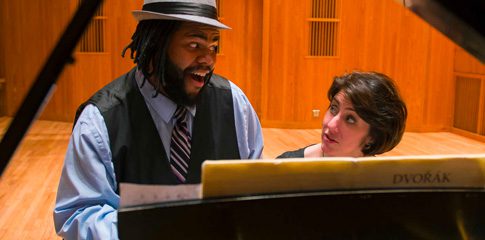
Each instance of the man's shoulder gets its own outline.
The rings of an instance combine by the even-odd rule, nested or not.
[[[87,102],[96,105],[100,110],[102,112],[106,111],[121,103],[127,97],[128,93],[132,91],[134,85],[133,82],[133,71],[131,71],[115,79],[101,89],[96,92]]]
[[[208,85],[209,86],[214,88],[225,89],[231,89],[231,82],[226,78],[222,76],[217,74],[213,74]]]
[[[113,80],[98,91],[97,93],[109,91],[111,91],[114,93],[116,93],[123,89],[128,89],[134,86],[133,85],[132,83],[134,78],[134,70],[132,70],[120,76]]]
[[[232,95],[236,97],[241,97],[246,98],[246,96],[244,92],[234,83],[228,79],[222,76],[217,74],[213,74],[213,75],[209,84],[208,84],[210,87],[227,90],[231,91]]]

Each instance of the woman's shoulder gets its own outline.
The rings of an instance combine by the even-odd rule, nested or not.
[[[305,152],[307,148],[313,148],[313,146],[318,145],[320,144],[312,144],[314,145],[310,145],[303,148],[297,149],[299,150],[289,151],[285,152],[277,157],[275,158],[304,158],[305,156]]]
[[[276,157],[277,159],[280,158],[303,158],[304,156],[304,151],[306,147],[297,150],[284,152],[284,153]]]
[[[323,151],[322,153],[321,143],[317,144],[311,145],[305,149],[304,156],[308,158],[314,158],[323,157]]]

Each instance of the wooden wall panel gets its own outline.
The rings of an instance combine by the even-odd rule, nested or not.
[[[6,83],[6,93],[7,115],[13,116],[38,73],[70,18],[69,5],[69,1],[47,0],[39,1],[19,0],[17,1],[2,1],[3,13],[0,17],[4,23],[5,28],[2,36],[9,36],[3,38],[4,42],[3,48],[5,56],[4,62]]]
[[[129,52],[123,59],[121,56],[121,52],[131,41],[131,37],[136,28],[137,22],[132,15],[130,11],[140,9],[143,4],[143,0],[123,1],[115,1],[110,1],[110,8],[108,25],[110,30],[110,38],[109,42],[112,65],[112,76],[116,77],[120,76],[135,66],[132,59],[130,59]]]
[[[482,76],[481,88],[480,95],[479,111],[478,126],[479,128],[477,133],[485,138],[485,76]]]
[[[73,74],[71,69],[73,69],[72,65],[67,65],[64,70],[60,76],[54,88],[48,96],[46,97],[44,105],[42,106],[41,113],[39,117],[41,119],[57,121],[72,121],[74,118],[74,114],[76,109],[74,107],[74,99],[75,93],[73,94],[71,83],[75,81],[75,78],[73,78]],[[83,91],[84,86],[80,89],[76,89],[76,91]]]
[[[479,132],[478,119],[481,111],[479,107],[480,105],[481,79],[476,77],[462,76],[456,76],[455,91],[454,112],[454,116],[453,126],[460,129],[475,133]]]
[[[409,111],[407,123],[408,129],[418,127],[422,124],[424,115],[424,97],[426,93],[427,69],[430,55],[428,51],[430,34],[431,28],[412,13],[404,9],[393,2],[387,2],[389,6],[388,11],[394,13],[375,21],[386,21],[386,24],[394,25],[394,29],[391,36],[386,36],[384,41],[395,41],[396,47],[393,52],[382,52],[384,61],[394,61],[392,68],[386,69],[365,69],[372,70],[381,71],[392,77],[397,83],[400,89]],[[396,20],[391,17],[396,15]],[[372,62],[372,57],[367,59]]]
[[[482,141],[485,141],[485,75],[481,74],[455,72],[455,79],[454,112],[452,128],[451,130],[455,133]]]
[[[456,45],[445,36],[436,30],[432,29],[430,37],[429,48],[429,63],[427,64],[426,89],[424,97],[424,105],[423,120],[422,124],[418,126],[414,126],[414,128],[420,131],[437,131],[448,130],[453,124],[453,110],[455,87],[453,70],[454,49]]]
[[[221,2],[220,7],[220,11],[221,21],[233,29],[221,31],[221,51],[217,58],[215,72],[227,78],[240,87],[245,93],[256,111],[260,114],[261,90],[262,35],[262,1],[232,0],[218,0]]]
[[[455,124],[459,120],[468,117],[464,120],[473,124],[476,122],[477,126],[476,130],[472,128],[465,128],[460,126],[452,125],[459,128],[453,128],[452,130],[457,133],[462,135],[483,141],[485,134],[485,65],[457,45],[454,50],[454,73],[457,78],[462,78],[479,79],[481,82],[481,90],[478,98],[472,99],[473,95],[466,93],[459,94],[458,92],[454,95],[455,103],[460,102],[456,100],[465,99],[471,103],[469,105],[478,106],[478,112],[471,112],[466,116],[462,116],[463,112],[471,106],[464,106],[465,110],[459,111],[455,110],[454,120]],[[455,104],[455,108],[460,107]],[[478,89],[472,89],[475,91]]]
[[[6,27],[2,31],[2,36],[10,36],[3,39],[2,47],[7,61],[0,59],[2,68],[5,69],[7,104],[7,115],[13,116],[24,97],[65,27],[70,20],[76,8],[77,1],[68,1],[46,0],[38,2],[24,0],[18,1],[2,1],[2,14],[1,19]],[[131,9],[137,9],[143,4],[142,0],[124,2],[105,0],[104,4],[110,4],[105,8],[107,17],[106,40],[106,53],[98,54],[74,54],[75,64],[66,67],[58,80],[57,88],[51,97],[40,118],[52,120],[72,121],[75,111],[79,104],[85,101],[92,93],[112,80],[114,76],[118,76],[130,69],[133,65],[131,59],[121,59],[121,51],[125,45],[129,43],[132,33],[136,26],[136,22],[131,14]]]
[[[319,128],[328,104],[326,92],[334,76],[355,70],[371,70],[383,72],[396,80],[408,105],[409,111],[408,131],[446,130],[451,127],[453,95],[453,70],[481,73],[485,71],[480,63],[472,65],[462,59],[468,58],[448,40],[426,23],[394,1],[370,0],[365,1],[351,0],[341,0],[338,57],[308,57],[308,20],[311,1],[255,0],[222,0],[222,21],[231,26],[232,30],[222,31],[222,52],[217,58],[216,72],[231,79],[246,93],[265,127]],[[3,63],[7,84],[8,115],[13,115],[20,102],[71,15],[71,11],[64,11],[72,5],[72,1],[45,0],[39,3],[20,1],[2,1],[2,19],[6,28],[1,30],[9,37],[4,39],[5,59]],[[59,80],[58,87],[41,118],[71,121],[78,105],[97,89],[133,67],[132,59],[120,57],[121,51],[129,42],[136,25],[131,10],[140,8],[144,0],[118,1],[107,0],[108,19],[107,52],[96,57],[76,54],[77,63],[67,68]],[[320,117],[312,117],[312,109],[320,109]]]
[[[70,76],[60,83],[58,92],[46,109],[42,118],[47,119],[53,119],[67,121],[71,121],[74,117],[75,111],[80,104],[88,99],[94,92],[110,82],[116,77],[122,75],[134,66],[131,59],[128,56],[123,59],[121,56],[122,49],[130,42],[131,36],[136,27],[136,21],[131,14],[131,10],[136,9],[142,5],[142,1],[130,2],[132,4],[121,4],[116,1],[109,1],[104,1],[105,6],[106,18],[106,30],[105,35],[106,49],[104,53],[75,53],[76,62],[73,66],[69,68]],[[56,102],[57,98],[63,99],[63,95],[69,96],[69,100],[63,102],[65,111],[60,112],[56,109],[60,107]]]
[[[317,92],[321,92],[321,80],[323,76],[312,76],[312,72],[315,68],[308,59],[305,59],[308,48],[306,41],[308,38],[307,22],[306,20],[309,15],[306,4],[296,1],[269,1],[269,14],[266,18],[269,33],[268,36],[268,49],[263,49],[266,53],[268,57],[267,68],[267,78],[262,80],[266,83],[265,92],[261,93],[265,103],[262,107],[263,111],[260,116],[264,125],[279,127],[283,120],[289,127],[293,124],[299,124],[303,125],[310,121],[311,116],[306,110],[312,107],[314,95],[311,93],[314,88]],[[325,96],[321,94],[317,95],[321,98]]]
[[[112,80],[112,75],[110,70],[112,66],[111,58],[110,54],[75,53],[76,62],[75,64],[67,68],[59,82],[58,89],[47,106],[42,116],[43,119],[66,121],[71,121],[75,118],[75,113],[79,105],[84,102],[97,91]]]
[[[59,80],[57,89],[40,117],[43,119],[52,120],[71,121],[74,119],[76,110],[79,105],[87,100],[94,93],[112,80],[112,74],[113,66],[119,64],[112,62],[111,57],[112,45],[110,44],[112,37],[111,29],[109,25],[112,21],[111,17],[112,13],[111,2],[110,0],[103,1],[104,16],[106,16],[104,32],[104,52],[80,52],[79,46],[73,54],[75,60],[74,64],[70,65],[66,68],[64,73]],[[78,6],[76,1],[70,1],[70,10],[74,13]],[[89,40],[94,42],[94,39]]]
[[[455,49],[454,62],[454,71],[460,73],[467,73],[480,74],[485,75],[485,64],[483,64],[478,60],[460,47],[457,46]]]
[[[4,45],[4,40],[6,35],[5,28],[5,21],[4,17],[0,17],[0,36],[3,36],[1,37],[0,38],[0,78],[4,78],[5,76],[5,61],[4,56],[5,52]],[[0,14],[1,16],[5,16],[6,15],[5,11],[6,1],[1,1],[0,4]]]
[[[5,101],[6,97],[5,76],[5,61],[4,54],[5,56],[4,41],[4,37],[0,37],[0,116],[2,116],[6,115],[6,105]],[[3,17],[1,17],[1,16],[5,16],[5,9],[6,1],[0,1],[0,32],[0,36],[6,36],[5,27],[4,25],[5,21]]]
[[[305,20],[309,15],[310,1],[267,1],[269,15],[268,22],[268,49],[263,49],[263,53],[268,55],[268,73],[265,79],[267,86],[262,94],[263,102],[261,119],[264,127],[320,127],[321,121],[328,104],[326,92],[334,76],[355,70],[370,70],[382,72],[395,79],[408,106],[409,114],[407,130],[416,131],[445,129],[450,127],[452,107],[440,104],[444,102],[451,103],[453,94],[452,73],[452,53],[454,45],[426,23],[394,1],[382,1],[376,0],[362,1],[342,0],[339,56],[328,58],[308,57],[306,52],[308,41],[307,24]],[[318,109],[322,112],[318,119],[311,116],[312,109]]]

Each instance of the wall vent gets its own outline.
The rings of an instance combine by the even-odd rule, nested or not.
[[[454,127],[474,133],[478,133],[478,127],[480,112],[479,105],[480,107],[480,101],[481,79],[472,77],[464,76],[456,76],[455,83],[454,124],[453,122]]]
[[[105,31],[106,19],[105,13],[104,4],[101,4],[95,15],[81,39],[79,43],[79,52],[88,53],[97,53],[106,52],[105,45]],[[84,0],[79,0],[78,2],[79,4]]]
[[[309,23],[309,56],[318,56],[329,57],[338,55],[338,36],[340,20],[338,12],[340,3],[340,0],[311,0],[311,17],[308,19]]]

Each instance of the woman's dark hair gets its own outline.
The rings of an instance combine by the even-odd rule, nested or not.
[[[166,61],[168,44],[171,36],[178,28],[180,25],[180,21],[164,20],[163,21],[157,20],[144,20],[139,22],[135,31],[132,37],[132,42],[125,47],[122,52],[122,56],[123,58],[127,49],[131,51],[130,57],[135,60],[134,61],[147,79],[153,75],[154,75],[160,78],[156,87],[157,93],[160,91],[160,84],[165,85],[165,65]]]
[[[404,133],[407,114],[407,108],[399,93],[399,92],[392,79],[383,74],[375,72],[352,72],[352,73],[335,77],[327,95],[328,99],[332,101],[336,94],[342,91],[348,100],[350,100],[357,114],[366,122],[370,125],[369,134],[372,139],[371,143],[364,146],[362,150],[364,156],[369,156],[384,153],[394,148],[400,141]]]

